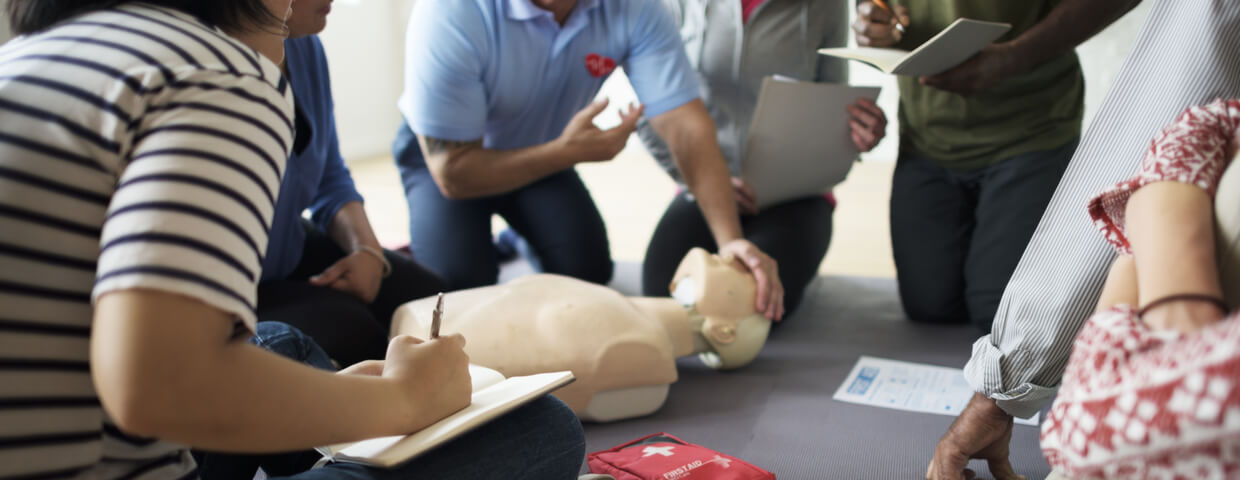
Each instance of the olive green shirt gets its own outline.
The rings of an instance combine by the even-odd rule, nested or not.
[[[972,170],[992,165],[1014,156],[1058,147],[1079,136],[1083,114],[1084,82],[1079,62],[1074,50],[968,97],[918,84],[918,77],[899,76],[901,149],[931,158],[944,167],[960,171]],[[960,17],[1009,23],[1013,28],[997,41],[1009,41],[1039,23],[1061,0],[902,0],[895,3],[908,7],[911,19],[905,37],[897,47],[912,50]]]

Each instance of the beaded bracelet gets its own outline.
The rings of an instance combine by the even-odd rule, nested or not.
[[[1169,302],[1182,300],[1206,302],[1218,307],[1223,313],[1227,313],[1229,309],[1228,305],[1220,298],[1211,295],[1195,293],[1181,293],[1168,295],[1157,299],[1147,304],[1139,309],[1136,314],[1138,318],[1143,317],[1149,310]]]
[[[381,261],[383,266],[382,273],[382,278],[387,278],[392,272],[392,266],[383,253],[375,248],[363,245],[359,245],[356,251],[369,254],[375,257]]]

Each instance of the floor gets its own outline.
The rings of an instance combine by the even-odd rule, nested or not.
[[[653,229],[674,190],[674,185],[639,144],[633,143],[612,162],[579,166],[579,171],[591,191],[607,225],[614,258],[619,262],[640,262]],[[855,164],[847,180],[835,190],[839,203],[834,219],[834,236],[827,256],[820,267],[820,273],[829,274],[874,277],[894,277],[895,270],[891,257],[888,223],[888,203],[893,162],[882,160],[868,160]],[[351,162],[350,167],[358,187],[367,200],[366,208],[380,241],[388,246],[408,242],[407,208],[398,174],[390,156],[380,156]],[[496,218],[496,233],[502,226],[502,220]]]

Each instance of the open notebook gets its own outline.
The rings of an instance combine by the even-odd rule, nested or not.
[[[776,76],[764,79],[747,138],[741,164],[741,177],[754,189],[759,209],[794,199],[823,194],[845,179],[859,153],[850,136],[848,107],[859,98],[877,99],[880,89],[876,87],[856,87],[845,85],[797,81]]]
[[[473,383],[472,403],[467,407],[420,431],[407,435],[376,438],[350,443],[317,448],[320,453],[335,461],[357,463],[380,467],[394,467],[544,395],[571,383],[575,378],[570,371],[564,371],[507,378],[494,370],[470,364],[470,372]]]
[[[958,65],[992,43],[1011,28],[1010,24],[961,18],[911,52],[893,48],[856,47],[850,48],[827,48],[818,50],[820,54],[840,57],[864,62],[890,74],[913,76],[935,75]]]

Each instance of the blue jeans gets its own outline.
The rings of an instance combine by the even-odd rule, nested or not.
[[[274,479],[307,480],[337,480],[500,479],[535,480],[576,479],[585,456],[584,434],[580,422],[570,409],[554,397],[545,396],[394,469],[372,468],[354,464],[334,463],[318,469],[308,470],[318,457],[317,453],[306,451],[264,456],[215,454],[204,455],[200,470],[203,480],[220,478],[249,480],[259,465]],[[330,359],[314,341],[293,327],[279,322],[262,322],[251,342],[279,354],[318,368],[332,369]]]
[[[471,199],[457,200],[445,198],[428,170],[416,136],[407,125],[402,125],[393,146],[393,152],[402,178],[410,213],[411,249],[417,261],[444,278],[453,290],[496,284],[499,271],[499,259],[492,240],[492,216],[498,214],[529,243],[543,272],[564,275],[604,285],[611,279],[613,268],[605,226],[587,189],[573,168],[561,171],[504,194]]]

